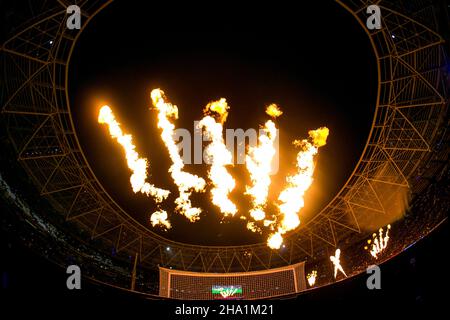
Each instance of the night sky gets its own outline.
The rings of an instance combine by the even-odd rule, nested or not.
[[[300,216],[303,223],[323,208],[337,193],[351,174],[361,154],[368,136],[376,104],[377,72],[374,54],[367,35],[354,18],[334,1],[323,1],[303,7],[279,2],[264,7],[242,8],[215,4],[213,8],[152,3],[148,6],[133,7],[126,1],[115,1],[94,18],[80,37],[72,56],[69,77],[71,110],[80,144],[96,176],[115,201],[132,216],[150,229],[171,239],[198,244],[227,245],[260,242],[266,238],[246,230],[244,222],[236,218],[220,223],[221,213],[209,201],[209,187],[204,194],[192,194],[193,205],[204,209],[201,220],[193,224],[173,211],[177,191],[167,171],[171,162],[157,130],[156,112],[149,110],[151,89],[159,87],[165,91],[170,101],[179,107],[179,119],[175,126],[193,131],[193,121],[202,118],[202,108],[209,102],[224,96],[231,107],[225,128],[257,128],[267,120],[264,109],[269,103],[278,103],[285,113],[277,122],[280,129],[280,170],[273,180],[270,196],[271,201],[275,200],[287,174],[293,173],[296,151],[290,142],[297,138],[306,138],[308,130],[326,126],[330,128],[328,144],[320,150],[313,184],[306,196],[306,205]],[[125,132],[132,134],[139,153],[150,160],[150,181],[156,185],[171,190],[172,194],[161,207],[168,211],[173,228],[168,232],[150,226],[149,217],[156,207],[153,200],[141,194],[134,194],[129,183],[130,171],[126,166],[122,148],[109,137],[106,127],[97,123],[98,110],[104,104],[110,105]],[[248,211],[250,198],[242,194],[249,179],[245,167],[238,165],[230,170],[238,182],[231,198],[243,212]],[[187,165],[185,170],[207,177],[207,166]]]

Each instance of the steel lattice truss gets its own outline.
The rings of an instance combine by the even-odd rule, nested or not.
[[[77,38],[91,19],[111,1],[72,1],[61,1],[33,3],[34,18],[28,20],[1,47],[1,62],[3,71],[2,110],[10,140],[17,153],[17,158],[29,174],[41,194],[47,197],[56,209],[89,233],[92,238],[99,238],[114,245],[116,250],[132,254],[138,253],[141,264],[152,266],[157,264],[183,270],[215,272],[245,271],[276,267],[301,261],[325,246],[335,246],[347,236],[364,235],[359,222],[385,213],[386,204],[394,198],[396,193],[415,193],[426,186],[410,183],[429,155],[447,105],[442,65],[446,65],[442,38],[435,32],[433,8],[429,1],[377,1],[382,11],[382,30],[366,31],[372,43],[378,61],[378,98],[371,132],[364,151],[352,175],[335,198],[310,221],[303,225],[286,240],[286,250],[278,251],[271,250],[264,244],[227,247],[215,247],[188,245],[167,240],[138,223],[118,206],[105,191],[87,164],[74,131],[67,92],[68,78],[68,63]],[[338,0],[340,4],[347,9],[365,29],[367,1]],[[66,7],[74,2],[80,6],[83,15],[82,30],[66,29]],[[164,249],[171,246],[170,253]]]

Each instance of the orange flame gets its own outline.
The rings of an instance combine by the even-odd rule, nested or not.
[[[223,124],[226,120],[228,113],[229,106],[224,98],[210,103],[205,107],[204,112],[207,115],[198,123],[198,127],[204,129],[206,137],[212,141],[206,148],[205,152],[210,161],[211,165],[209,172],[209,177],[213,185],[211,192],[213,204],[219,207],[221,211],[224,215],[235,215],[237,211],[236,205],[230,200],[228,196],[235,186],[235,181],[226,168],[226,166],[232,165],[232,154],[226,147],[223,136]],[[213,116],[217,116],[217,121]]]
[[[151,91],[151,98],[154,106],[158,113],[158,128],[162,129],[161,133],[161,137],[169,153],[172,164],[169,170],[174,182],[177,186],[179,191],[179,196],[175,201],[176,205],[176,210],[193,222],[199,219],[199,216],[202,210],[191,205],[190,196],[193,191],[199,192],[204,191],[206,184],[204,179],[190,173],[183,171],[184,164],[179,152],[178,148],[174,140],[174,131],[175,127],[171,120],[178,118],[178,107],[165,101],[164,92],[158,88]]]
[[[246,167],[250,174],[252,185],[246,187],[246,193],[252,197],[252,207],[250,211],[250,215],[254,220],[259,221],[265,219],[265,208],[271,182],[270,174],[271,170],[271,164],[276,152],[275,145],[275,141],[277,134],[277,129],[273,120],[268,120],[263,128],[264,134],[259,135],[258,140],[259,144],[255,147],[250,147],[246,159]]]
[[[287,186],[280,194],[278,198],[278,207],[281,219],[277,231],[269,236],[268,244],[271,248],[276,249],[280,248],[281,244],[282,235],[289,231],[294,230],[300,223],[299,212],[304,206],[304,195],[311,185],[313,181],[313,175],[315,167],[314,158],[318,152],[318,148],[324,146],[329,132],[328,128],[324,127],[315,130],[309,131],[310,141],[306,140],[299,141],[295,139],[294,145],[303,149],[297,155],[297,174],[286,177]]]
[[[135,150],[135,147],[132,141],[132,136],[128,134],[123,134],[119,124],[116,120],[110,107],[106,105],[100,109],[98,119],[99,124],[108,124],[110,134],[122,147],[124,149],[128,167],[132,170],[132,174],[130,178],[130,182],[132,186],[133,192],[137,193],[138,192],[144,193],[153,197],[158,204],[168,197],[170,191],[158,188],[147,182],[146,183],[148,162],[146,158],[140,158],[138,154]]]

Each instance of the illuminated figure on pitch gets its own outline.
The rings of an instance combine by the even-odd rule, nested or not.
[[[334,277],[336,278],[338,270],[344,274],[347,278],[347,276],[342,267],[340,263],[340,253],[341,253],[340,249],[336,249],[335,254],[335,256],[330,256],[330,260],[333,262],[334,266]]]

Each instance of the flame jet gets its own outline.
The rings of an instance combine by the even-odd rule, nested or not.
[[[176,206],[176,210],[193,222],[199,219],[199,216],[202,210],[196,207],[192,207],[190,196],[193,191],[200,192],[204,191],[206,185],[205,180],[197,176],[184,171],[183,170],[184,165],[177,146],[174,140],[174,131],[175,127],[171,120],[174,119],[178,119],[178,110],[177,106],[167,102],[165,100],[164,92],[158,88],[151,91],[151,97],[153,105],[158,112],[158,128],[162,129],[161,133],[161,137],[169,153],[172,164],[169,170],[174,182],[177,186],[179,191],[179,197],[175,200]]]
[[[282,235],[287,232],[296,228],[300,223],[298,212],[304,207],[304,195],[313,182],[313,175],[315,167],[314,158],[318,152],[318,148],[324,146],[330,130],[324,126],[318,129],[309,131],[309,140],[306,139],[301,141],[296,140],[292,143],[297,147],[303,148],[297,155],[297,174],[286,177],[287,186],[280,194],[278,198],[279,203],[277,204],[282,222],[278,224],[278,231],[269,236],[267,244],[273,249],[278,249],[282,243]]]
[[[205,153],[211,165],[209,172],[209,177],[213,185],[211,192],[212,203],[219,207],[221,211],[225,216],[230,215],[234,216],[237,211],[237,207],[228,197],[229,193],[235,188],[235,181],[225,167],[232,164],[232,154],[226,147],[223,136],[223,124],[226,120],[229,107],[225,98],[209,103],[204,109],[205,117],[198,123],[198,127],[204,129],[206,137],[211,141],[205,149]]]
[[[171,225],[169,221],[168,220],[168,215],[166,211],[164,210],[158,210],[151,215],[150,220],[151,223],[153,227],[157,225],[159,225],[163,226],[167,229],[171,229]]]
[[[158,204],[168,197],[170,191],[158,188],[151,184],[145,181],[147,177],[148,160],[144,158],[140,158],[135,149],[135,145],[133,144],[131,135],[123,133],[118,122],[117,122],[111,109],[109,106],[105,105],[99,110],[98,123],[108,125],[110,134],[122,147],[124,149],[128,167],[132,170],[132,174],[130,178],[130,182],[134,193],[140,192],[144,193],[148,196],[151,195]]]
[[[317,276],[317,272],[318,271],[314,270],[312,272],[307,275],[307,280],[310,287],[313,287],[315,284]]]
[[[275,146],[275,142],[277,135],[277,129],[274,122],[272,120],[268,120],[262,129],[265,133],[258,136],[258,146],[249,148],[246,158],[246,166],[249,173],[252,184],[251,186],[247,186],[245,194],[252,196],[252,207],[250,210],[250,215],[254,220],[259,221],[265,219],[266,214],[264,210],[267,202],[267,199],[271,182],[270,174],[271,170],[271,164],[276,152]],[[274,119],[281,116],[282,112],[276,104],[271,104],[266,109],[266,113]],[[254,230],[253,224],[247,224],[248,229]]]
[[[391,225],[389,224],[386,231],[385,235],[383,237],[383,228],[380,228],[378,238],[376,233],[373,234],[373,239],[374,239],[370,250],[370,254],[376,259],[378,259],[378,254],[379,254],[386,249],[389,239],[390,239],[389,234],[389,230],[391,229]],[[372,240],[368,240],[368,244],[371,244]]]

